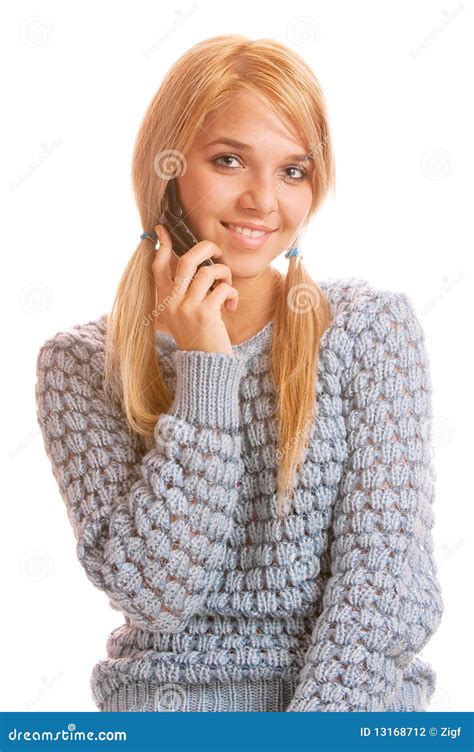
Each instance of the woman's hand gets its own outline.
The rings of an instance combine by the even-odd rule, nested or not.
[[[171,236],[163,225],[159,225],[160,247],[155,256],[152,267],[157,289],[158,306],[162,305],[159,316],[170,330],[180,350],[199,350],[233,355],[232,347],[226,327],[221,316],[221,308],[225,303],[228,310],[235,311],[238,303],[238,291],[231,286],[232,280],[230,268],[226,265],[217,263],[200,268],[196,273],[197,266],[207,258],[222,256],[222,250],[213,242],[204,240],[199,242],[178,259],[173,280],[171,272],[172,246]],[[216,279],[227,280],[218,284],[212,292],[208,293],[210,287]],[[158,226],[154,229],[158,234]]]

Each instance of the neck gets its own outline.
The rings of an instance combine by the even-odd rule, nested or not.
[[[237,311],[233,312],[222,309],[222,318],[226,326],[232,344],[237,344],[251,336],[273,319],[275,303],[281,286],[282,276],[277,270],[269,266],[259,275],[250,279],[233,277],[231,285],[238,290],[239,296]]]

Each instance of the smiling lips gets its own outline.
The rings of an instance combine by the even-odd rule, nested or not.
[[[222,222],[222,224],[229,236],[230,240],[240,247],[254,249],[263,245],[274,230],[264,231],[257,231],[245,226]]]
[[[262,234],[273,232],[275,228],[271,228],[261,224],[252,223],[222,222],[223,226],[229,227],[236,231],[240,232],[245,235],[250,236],[257,237]]]

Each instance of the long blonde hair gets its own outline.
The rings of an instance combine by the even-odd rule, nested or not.
[[[335,182],[335,171],[325,104],[319,83],[306,62],[290,49],[272,39],[250,40],[243,36],[230,34],[209,38],[193,46],[170,69],[148,107],[138,133],[133,154],[132,181],[143,230],[153,230],[162,212],[170,162],[179,160],[193,144],[198,129],[208,115],[238,93],[249,91],[267,99],[281,116],[291,122],[301,136],[314,162],[312,204],[303,226],[303,230]],[[277,490],[278,515],[283,516],[288,497],[293,497],[296,475],[304,460],[316,410],[316,387],[320,340],[332,321],[328,299],[306,271],[299,257],[291,257],[275,301],[270,362],[276,397],[276,418],[279,430]],[[111,312],[108,316],[105,350],[104,386],[107,394],[118,399],[125,413],[129,432],[141,435],[149,447],[157,419],[171,407],[172,398],[161,374],[152,315],[156,302],[156,289],[151,267],[154,255],[149,240],[140,240],[120,280]]]

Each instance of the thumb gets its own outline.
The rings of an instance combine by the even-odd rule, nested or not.
[[[168,277],[168,282],[173,282],[175,276],[178,260],[173,251],[171,234],[163,224],[157,224],[155,227],[155,232],[158,238],[157,246],[156,250],[154,263],[158,269],[162,269],[164,274]]]
[[[157,236],[158,240],[157,245],[157,249],[164,247],[165,250],[169,251],[172,246],[171,237],[165,226],[161,224],[157,224],[155,227],[155,232]]]

